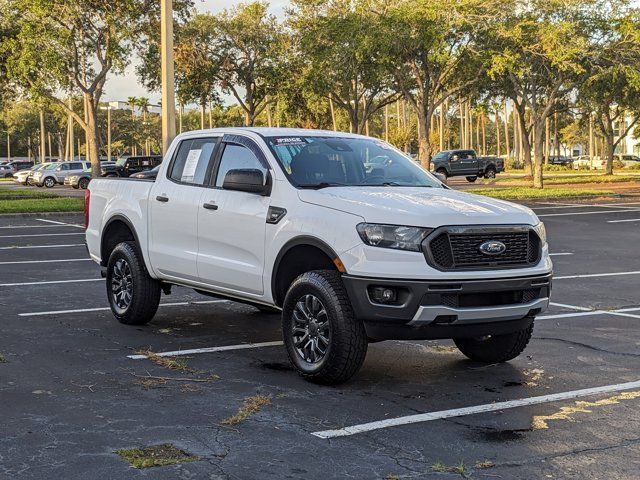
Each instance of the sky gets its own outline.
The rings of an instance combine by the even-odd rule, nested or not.
[[[123,101],[132,96],[149,98],[152,104],[157,104],[160,99],[160,92],[149,92],[139,81],[135,73],[135,67],[138,62],[134,59],[123,75],[113,76],[107,81],[103,101]],[[203,12],[215,13],[241,3],[241,0],[194,0],[194,6],[198,11]],[[270,0],[270,11],[278,16],[284,16],[284,10],[289,3],[288,0]]]

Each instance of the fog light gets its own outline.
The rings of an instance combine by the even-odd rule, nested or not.
[[[397,294],[396,290],[391,288],[385,287],[373,287],[370,292],[372,300],[377,303],[383,303],[387,304],[396,302],[397,298]]]

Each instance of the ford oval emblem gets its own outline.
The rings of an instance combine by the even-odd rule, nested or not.
[[[483,243],[479,246],[480,252],[486,255],[499,255],[505,252],[506,248],[506,245],[499,241],[491,240]]]

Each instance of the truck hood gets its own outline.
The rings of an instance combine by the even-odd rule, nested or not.
[[[539,221],[532,210],[523,206],[482,196],[444,188],[404,187],[331,187],[318,190],[298,190],[301,201],[357,215],[372,223],[433,227],[448,225],[512,224],[525,224],[536,225]]]

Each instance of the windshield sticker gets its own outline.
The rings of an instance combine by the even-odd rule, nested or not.
[[[185,182],[189,182],[193,181],[196,170],[201,153],[201,149],[193,149],[195,150],[190,150],[185,163],[181,177],[181,181]]]
[[[299,137],[280,137],[274,139],[274,142],[276,146],[282,146],[301,145],[305,145],[308,143],[303,138]]]

